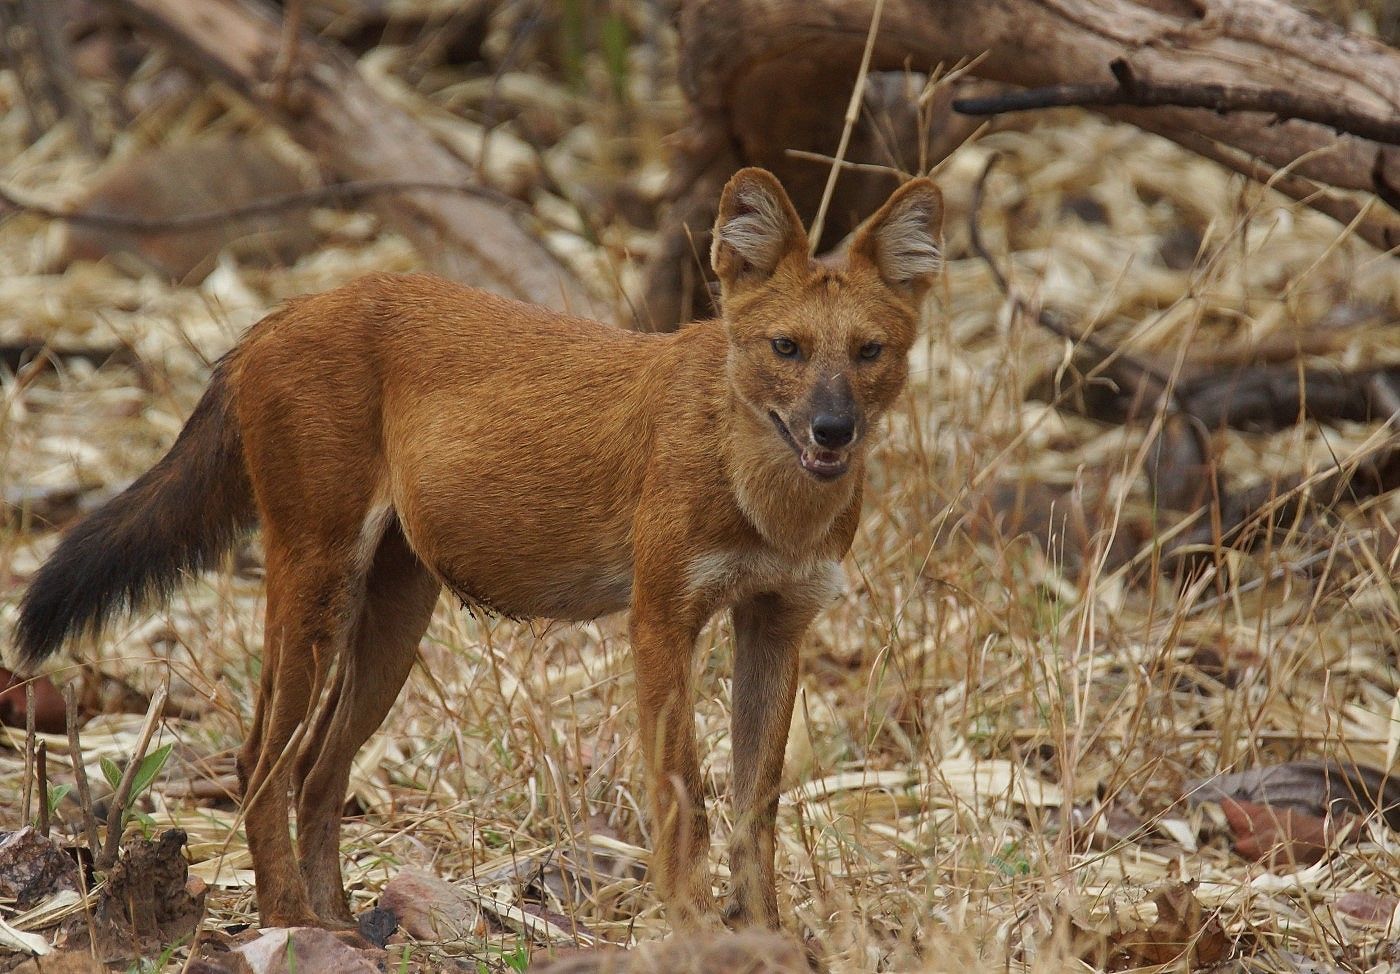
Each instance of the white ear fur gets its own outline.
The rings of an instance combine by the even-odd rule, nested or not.
[[[856,247],[863,249],[883,279],[893,287],[919,292],[930,285],[943,265],[941,224],[943,211],[941,195],[934,184],[926,179],[907,184],[896,193],[866,229]]]
[[[740,188],[735,194],[736,216],[716,228],[714,245],[728,244],[749,264],[758,270],[771,270],[777,263],[782,254],[786,236],[785,216],[779,203],[761,186],[749,184]]]
[[[752,272],[766,276],[774,271],[783,258],[795,248],[806,249],[805,232],[781,186],[771,174],[759,169],[744,169],[732,177],[723,194],[711,246],[711,263],[723,282],[732,283],[741,273]]]
[[[919,276],[936,274],[940,270],[943,260],[939,244],[930,229],[930,215],[924,201],[916,201],[893,212],[877,232],[879,267],[886,279],[897,282],[908,282]]]

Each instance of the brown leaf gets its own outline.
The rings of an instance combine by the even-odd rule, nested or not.
[[[1400,830],[1400,780],[1375,769],[1355,764],[1315,760],[1291,762],[1222,775],[1189,783],[1185,792],[1186,799],[1194,804],[1206,801],[1222,803],[1227,799],[1273,806],[1279,809],[1292,809],[1317,818],[1335,818],[1341,814],[1372,815],[1379,811],[1390,828]]]
[[[1226,798],[1220,803],[1234,835],[1234,850],[1244,858],[1267,863],[1271,867],[1291,868],[1316,863],[1324,857],[1336,831],[1335,822],[1291,809]]]
[[[1207,911],[1193,893],[1194,884],[1176,883],[1158,891],[1150,900],[1157,906],[1158,918],[1150,927],[1122,932],[1107,939],[1105,968],[1117,970],[1135,967],[1184,963],[1190,969],[1207,967],[1221,961],[1229,955],[1232,943],[1215,914]]]

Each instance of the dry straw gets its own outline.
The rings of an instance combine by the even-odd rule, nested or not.
[[[1182,879],[1253,970],[1297,970],[1298,958],[1362,970],[1386,959],[1390,921],[1358,919],[1337,908],[1344,894],[1400,897],[1396,837],[1370,820],[1317,867],[1272,870],[1234,854],[1220,811],[1182,799],[1190,780],[1310,756],[1388,767],[1397,694],[1397,502],[1386,497],[1295,525],[1258,551],[1234,553],[1193,586],[1151,574],[1152,549],[1121,569],[1107,558],[1115,539],[1161,522],[1143,486],[1146,428],[1097,424],[1026,398],[1040,377],[1069,367],[1071,348],[1013,310],[968,248],[963,226],[972,186],[990,151],[1004,156],[988,187],[983,231],[1018,293],[1172,375],[1255,354],[1341,368],[1400,361],[1400,274],[1333,224],[1151,136],[1065,111],[964,147],[939,173],[950,210],[947,285],[914,352],[911,384],[878,450],[844,594],[813,628],[779,816],[778,886],[788,924],[811,933],[834,971],[1081,969],[1071,931],[1147,927],[1159,917],[1153,891]],[[665,930],[643,878],[647,832],[625,628],[616,618],[571,628],[476,619],[443,602],[403,698],[355,767],[344,849],[354,907],[364,909],[400,867],[417,864],[477,892],[491,921],[478,937],[415,948],[414,958],[474,955],[497,970],[518,947],[562,939],[646,940]],[[20,217],[0,227],[0,336],[131,345],[153,375],[75,365],[2,390],[0,489],[113,488],[139,473],[173,440],[214,359],[243,328],[285,296],[416,261],[404,243],[363,218],[322,216],[333,232],[323,251],[272,272],[223,262],[201,287],[176,287],[93,264],[47,274],[48,227]],[[246,565],[191,581],[167,612],[126,621],[84,652],[95,668],[148,694],[169,679],[175,754],[151,796],[153,820],[187,829],[194,872],[212,882],[210,924],[254,919],[246,843],[230,805],[181,796],[228,785],[231,753],[248,729],[260,638],[260,578]],[[1273,433],[1214,435],[1223,468],[1242,484],[1281,473],[1324,471],[1391,432],[1378,426],[1302,424]],[[1027,538],[968,531],[972,484],[1050,489],[1084,515],[1085,542],[1044,550]],[[12,113],[0,117],[0,180],[57,206],[92,167],[61,132],[27,148]],[[718,621],[700,644],[697,723],[712,791],[724,795],[729,777],[730,635]],[[600,209],[592,238],[556,219],[550,238],[604,292],[613,273],[630,282],[651,238]],[[0,631],[8,631],[22,583],[54,542],[50,533],[0,533]],[[580,183],[607,166],[591,154],[621,135],[576,106],[566,116],[582,135],[549,151],[555,178]],[[141,714],[97,717],[81,735],[90,779],[103,755],[124,763],[141,735]],[[665,165],[656,132],[675,122],[664,100],[631,106],[642,123],[625,136],[646,173]],[[168,117],[168,139],[234,125],[211,94],[191,94]],[[22,732],[0,749],[0,795],[21,795]],[[547,223],[571,209],[540,187],[536,207]],[[65,804],[57,828],[79,835],[83,819]],[[69,752],[66,736],[44,737],[53,756]],[[716,832],[731,824],[728,806],[714,803]],[[0,799],[2,821],[13,826],[20,809]]]

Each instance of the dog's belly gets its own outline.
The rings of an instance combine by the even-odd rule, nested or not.
[[[629,608],[633,572],[630,560],[619,558],[557,560],[490,550],[468,560],[451,559],[434,567],[449,591],[467,607],[515,619],[550,619],[575,622],[586,621]]]

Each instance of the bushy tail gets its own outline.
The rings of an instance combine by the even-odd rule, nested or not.
[[[21,602],[15,639],[20,667],[28,671],[55,651],[67,638],[99,630],[117,610],[132,611],[151,599],[168,597],[183,573],[211,566],[256,519],[237,423],[232,415],[226,359],[217,366],[205,393],[167,455],[129,487],[72,529],[36,574]]]

